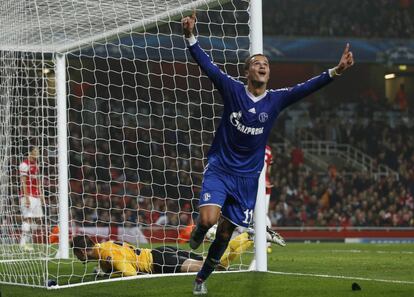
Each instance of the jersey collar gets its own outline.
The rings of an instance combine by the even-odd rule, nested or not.
[[[266,90],[262,95],[258,96],[254,96],[248,89],[247,85],[246,84],[245,89],[246,93],[249,98],[255,103],[259,102],[259,101],[265,97],[266,97],[268,91]]]

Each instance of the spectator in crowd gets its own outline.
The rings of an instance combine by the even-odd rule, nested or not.
[[[400,85],[395,97],[395,102],[399,107],[401,111],[406,111],[408,108],[408,102],[407,95],[405,91],[405,87],[404,84],[400,84]]]

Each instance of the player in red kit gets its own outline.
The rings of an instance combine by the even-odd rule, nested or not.
[[[20,242],[21,247],[28,251],[34,250],[30,244],[32,237],[32,231],[37,230],[37,223],[42,221],[44,200],[41,189],[41,185],[39,175],[39,169],[37,161],[39,157],[39,151],[37,147],[31,147],[27,158],[20,164],[19,169],[21,184],[21,194],[20,203],[22,218],[22,232]]]
[[[265,152],[265,173],[266,193],[265,197],[266,201],[266,206],[265,210],[266,214],[266,225],[268,229],[271,229],[272,225],[271,226],[271,221],[269,216],[269,212],[270,198],[273,185],[271,181],[271,167],[273,163],[273,157],[271,147],[268,145],[266,145]],[[272,252],[270,241],[267,244],[267,248],[268,254]]]

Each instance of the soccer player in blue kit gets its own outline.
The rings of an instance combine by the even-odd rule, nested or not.
[[[230,240],[232,234],[236,226],[247,227],[252,219],[257,195],[259,175],[264,165],[265,147],[272,127],[279,113],[287,107],[326,85],[354,64],[353,56],[347,44],[338,65],[307,81],[293,87],[274,90],[268,90],[267,85],[270,73],[269,62],[266,56],[262,54],[255,54],[246,59],[244,68],[247,81],[247,85],[228,76],[217,67],[200,47],[193,33],[195,27],[196,17],[195,12],[190,16],[182,18],[183,32],[187,41],[189,50],[192,56],[220,93],[224,104],[224,108],[221,120],[208,155],[208,163],[205,169],[200,197],[198,222],[191,235],[190,242],[190,248],[197,249],[201,244],[207,231],[218,222],[216,237],[209,249],[207,257],[194,282],[193,295],[200,295],[207,294],[205,281],[215,269]]]

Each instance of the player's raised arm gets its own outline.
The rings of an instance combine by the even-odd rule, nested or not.
[[[350,50],[350,46],[348,42],[345,48],[340,60],[337,66],[328,70],[320,75],[313,78],[303,83],[298,84],[293,87],[280,90],[281,94],[280,105],[281,103],[281,110],[292,104],[309,95],[323,87],[332,81],[336,77],[341,75],[354,64],[353,54]]]
[[[193,11],[192,15],[183,18],[182,21],[183,33],[187,41],[189,50],[192,56],[197,63],[203,71],[210,79],[213,83],[219,90],[223,90],[230,86],[232,82],[232,80],[228,75],[221,71],[219,67],[212,62],[210,57],[206,53],[200,46],[194,34],[195,27],[196,21],[196,13],[197,12]]]

